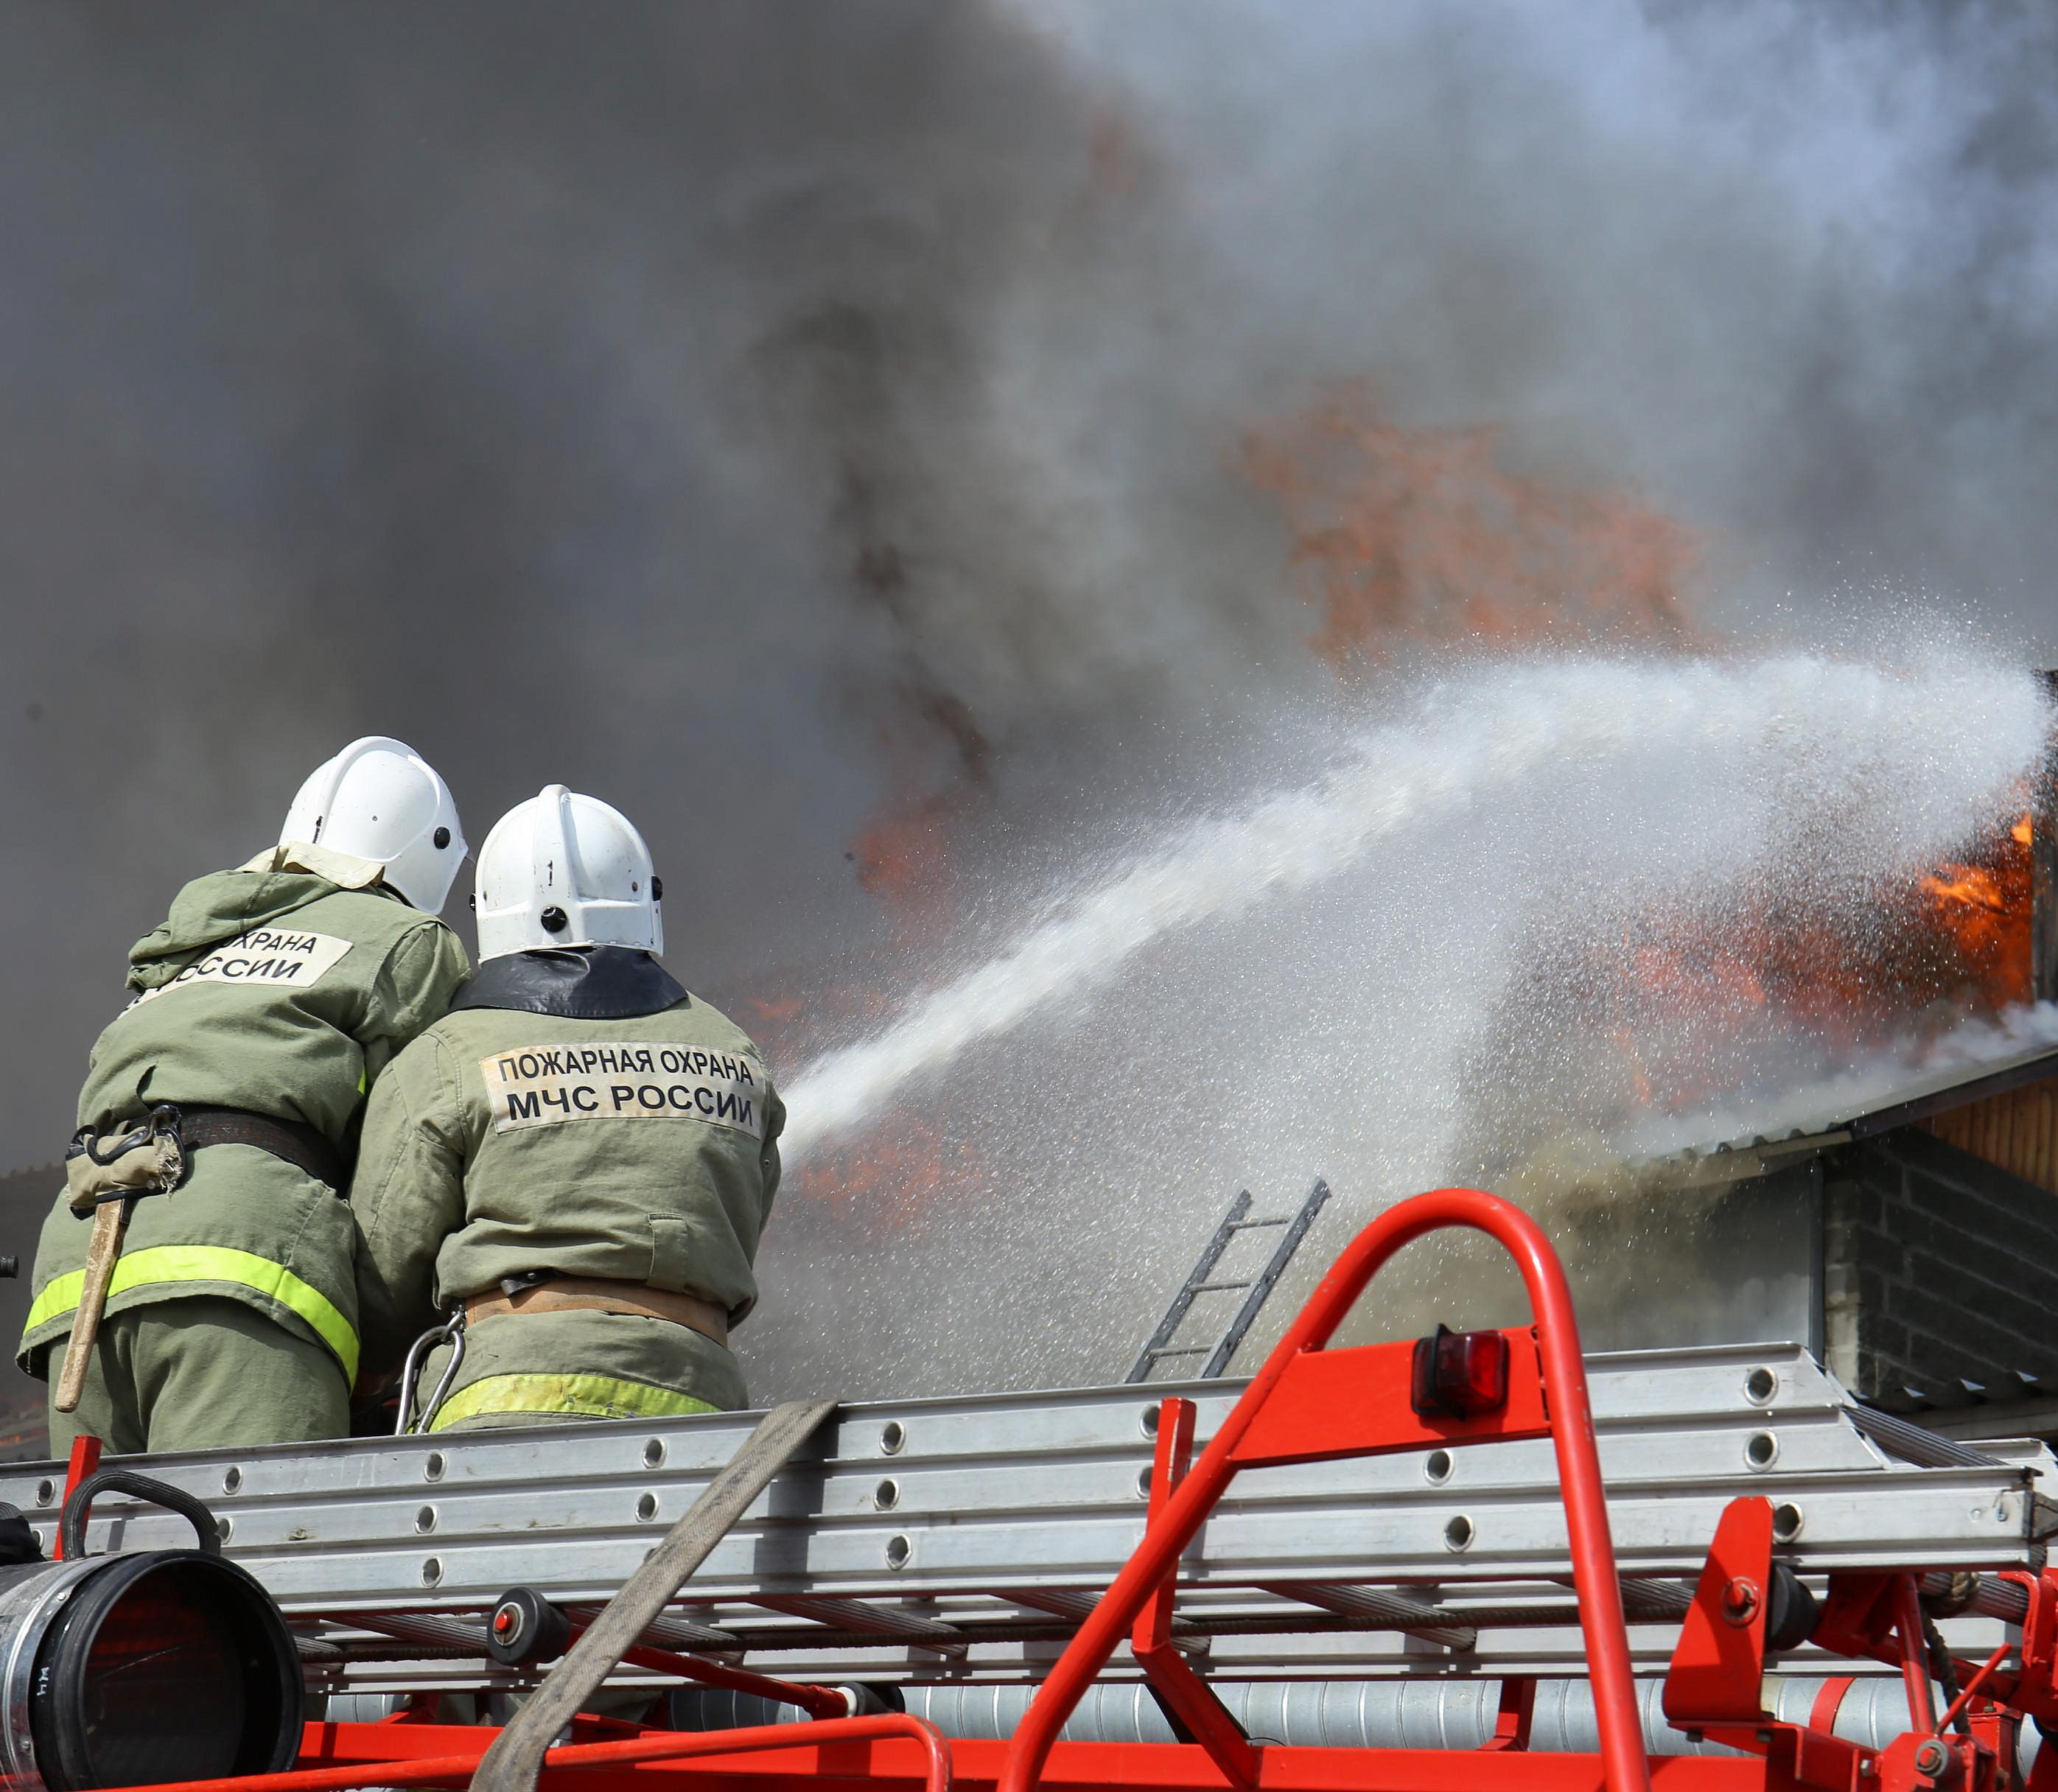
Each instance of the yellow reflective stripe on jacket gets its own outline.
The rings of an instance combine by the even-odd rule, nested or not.
[[[459,1389],[441,1405],[430,1425],[433,1431],[482,1414],[515,1413],[602,1418],[662,1417],[712,1413],[721,1410],[706,1401],[652,1385],[602,1375],[538,1373],[489,1375]]]
[[[340,1359],[348,1377],[354,1381],[360,1353],[357,1333],[326,1296],[281,1266],[256,1254],[224,1247],[183,1245],[153,1246],[128,1254],[119,1258],[109,1287],[109,1297],[146,1285],[197,1282],[226,1282],[247,1287],[272,1298],[306,1321]],[[35,1298],[25,1325],[24,1335],[77,1308],[85,1279],[81,1269],[55,1277]]]

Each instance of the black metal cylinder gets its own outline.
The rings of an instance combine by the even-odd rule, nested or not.
[[[0,1569],[0,1773],[26,1792],[87,1792],[85,1789],[283,1770],[294,1763],[300,1740],[304,1694],[297,1650],[274,1602],[248,1571],[216,1555],[196,1550],[142,1552]]]

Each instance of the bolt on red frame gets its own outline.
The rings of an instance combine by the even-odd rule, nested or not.
[[[1635,1699],[1627,1639],[1573,1303],[1561,1265],[1540,1229],[1516,1207],[1483,1190],[1448,1187],[1402,1202],[1369,1223],[1337,1261],[1197,1461],[1151,1516],[1138,1549],[1067,1647],[1015,1730],[996,1792],[1027,1792],[1039,1782],[1059,1730],[1144,1608],[1171,1583],[1181,1557],[1238,1471],[1250,1468],[1424,1448],[1440,1443],[1551,1436],[1565,1501],[1574,1575],[1599,1722],[1600,1755],[1607,1792],[1649,1792],[1650,1780]],[[1412,1346],[1404,1343],[1327,1351],[1325,1345],[1375,1274],[1401,1248],[1431,1231],[1465,1226],[1488,1234],[1512,1256],[1526,1285],[1535,1333],[1508,1333],[1515,1359],[1505,1410],[1472,1418],[1423,1418],[1408,1405]]]

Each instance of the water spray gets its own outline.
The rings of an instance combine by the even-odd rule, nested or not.
[[[1108,991],[1146,946],[1199,924],[1232,920],[1285,894],[1313,888],[1354,868],[1396,837],[1447,821],[1492,793],[1647,761],[1679,766],[1679,794],[1722,793],[1726,826],[1749,836],[1741,856],[1771,849],[1780,824],[1810,806],[1831,811],[1862,789],[1891,793],[1893,824],[1873,832],[1881,872],[1900,868],[1993,820],[2038,753],[2048,715],[2028,673],[1961,654],[1938,652],[1913,666],[1870,665],[1799,653],[1768,659],[1623,662],[1572,658],[1482,668],[1424,691],[1399,719],[1365,729],[1328,772],[1303,788],[1280,790],[1185,830],[1079,889],[1058,895],[988,961],[934,991],[873,1036],[831,1051],[804,1068],[789,1087],[788,1154],[795,1159],[861,1128],[902,1093],[927,1085],[967,1052],[1066,1003],[1078,1007]],[[1643,868],[1653,895],[1694,874],[1685,862]]]

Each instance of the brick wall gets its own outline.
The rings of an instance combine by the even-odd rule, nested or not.
[[[1914,1404],[1907,1390],[1963,1400],[1956,1379],[1981,1384],[1994,1400],[2058,1391],[2058,1198],[1928,1133],[1911,1128],[1830,1154],[1825,1161],[1822,1318],[1828,1365],[1860,1397],[1899,1407]]]

